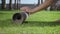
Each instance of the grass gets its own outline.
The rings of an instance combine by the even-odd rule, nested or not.
[[[15,10],[17,11],[0,11],[0,34],[60,34],[60,23],[56,22],[52,22],[59,19],[60,19],[60,12],[58,11],[44,11],[38,12],[29,16],[30,17],[26,20],[27,22],[28,23],[21,24],[17,24],[12,21],[12,17],[14,13],[18,12],[20,11]]]

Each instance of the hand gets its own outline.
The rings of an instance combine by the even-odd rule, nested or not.
[[[27,7],[23,7],[21,8],[20,9],[20,10],[30,13],[31,13],[31,8]]]
[[[23,8],[19,8],[23,11],[29,12],[31,9],[28,7],[21,7]]]

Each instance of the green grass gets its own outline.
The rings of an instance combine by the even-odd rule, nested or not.
[[[28,23],[21,24],[17,24],[12,21],[12,17],[14,13],[18,12],[20,11],[15,10],[17,11],[0,11],[0,34],[60,34],[60,23],[56,22],[52,22],[59,19],[60,19],[60,12],[58,11],[44,11],[38,12],[29,16],[30,17],[26,20],[27,22]]]

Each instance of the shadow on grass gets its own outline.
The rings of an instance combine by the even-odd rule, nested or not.
[[[26,21],[21,25],[22,24],[17,24],[11,21],[13,20],[9,19],[7,20],[0,20],[0,27],[19,27],[17,26],[22,27],[27,27],[31,26],[31,27],[35,26],[40,27],[48,26],[52,27],[56,26],[60,26],[60,23],[56,22],[47,22],[35,21]]]
[[[60,26],[60,22],[48,22],[44,21],[46,22],[42,21],[24,21],[26,22],[22,25],[26,26],[24,25],[29,26],[42,26],[40,27],[49,26],[53,27],[56,26]]]

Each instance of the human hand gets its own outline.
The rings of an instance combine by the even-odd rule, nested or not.
[[[27,12],[31,14],[32,13],[31,8],[25,6],[25,7],[20,8],[20,10]]]

